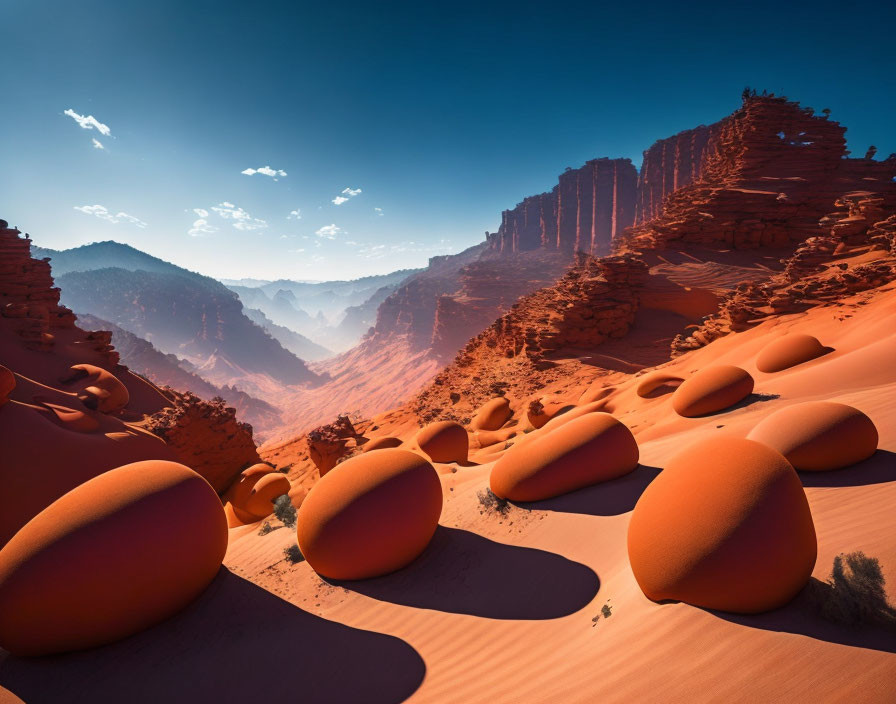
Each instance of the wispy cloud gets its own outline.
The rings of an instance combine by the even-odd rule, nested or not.
[[[201,208],[195,208],[194,207],[193,212],[201,218],[206,218],[209,216],[209,212],[205,209]]]
[[[341,195],[336,196],[332,201],[335,205],[340,205],[346,202],[350,199],[362,193],[362,189],[359,188],[355,189],[350,188],[346,188],[341,191]]]
[[[69,108],[64,111],[64,114],[70,117],[76,121],[82,129],[96,129],[102,136],[109,136],[111,132],[110,128],[106,125],[100,122],[91,115],[84,116]]]
[[[317,236],[329,239],[335,239],[336,235],[344,231],[341,228],[334,224],[331,224],[318,229],[315,233]]]
[[[236,229],[245,231],[249,231],[267,228],[268,224],[265,220],[252,217],[249,213],[229,202],[225,201],[211,208],[213,212],[217,213],[220,217],[234,221],[232,226]]]
[[[288,215],[287,219],[294,219],[298,220],[302,218],[301,210],[299,208],[295,208],[297,209],[290,211],[289,215]]]
[[[92,141],[94,148],[102,150],[106,150],[103,144],[97,139],[92,137]]]
[[[203,218],[200,218],[194,221],[192,228],[188,230],[188,234],[193,237],[201,237],[216,232],[218,228],[209,224],[207,220]]]
[[[379,207],[374,207],[374,210],[378,216],[384,216],[383,209]]]
[[[259,168],[248,168],[242,171],[242,174],[250,176],[257,174],[261,174],[272,178],[276,181],[280,178],[289,175],[284,170],[278,169],[274,169],[267,165]]]
[[[356,251],[359,256],[368,259],[380,259],[392,254],[409,253],[424,253],[433,254],[443,252],[450,252],[452,248],[450,240],[441,239],[436,243],[429,244],[412,241],[403,241],[396,244],[388,245],[383,244],[375,245],[366,245],[359,247]]]
[[[138,218],[123,212],[111,213],[105,206],[99,205],[87,205],[83,206],[74,206],[74,209],[83,213],[88,214],[115,224],[122,222],[130,223],[142,229],[147,227],[147,223]]]

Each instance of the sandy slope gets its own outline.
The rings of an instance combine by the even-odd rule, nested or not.
[[[667,396],[641,400],[634,392],[638,377],[618,374],[609,406],[633,429],[641,446],[642,466],[627,477],[538,504],[512,508],[506,518],[481,510],[476,493],[486,485],[490,465],[448,469],[443,478],[446,499],[441,525],[430,548],[411,567],[381,579],[335,585],[324,582],[304,563],[288,565],[281,552],[295,537],[287,528],[259,537],[256,525],[232,530],[226,572],[195,606],[154,630],[100,650],[37,662],[9,658],[0,665],[0,684],[27,701],[108,701],[112,693],[127,691],[132,701],[152,701],[174,687],[183,700],[200,701],[219,694],[228,702],[245,696],[321,701],[503,702],[896,701],[896,635],[873,629],[851,630],[822,621],[800,600],[769,614],[742,618],[679,604],[653,604],[640,593],[628,564],[625,541],[630,512],[640,493],[675,450],[699,437],[717,432],[741,436],[770,411],[801,400],[830,399],[855,405],[872,417],[881,433],[880,451],[865,463],[837,472],[802,476],[819,537],[819,559],[813,576],[825,580],[835,554],[860,550],[882,561],[892,603],[896,600],[896,296],[891,289],[768,322],[668,363],[666,369],[691,371],[715,362],[740,364],[756,376],[756,396],[733,411],[693,420],[674,416]],[[786,329],[810,332],[835,349],[831,354],[775,375],[757,373],[753,359],[762,346]],[[556,384],[562,395],[574,397],[584,389],[581,378]],[[608,604],[613,615],[592,621]]]

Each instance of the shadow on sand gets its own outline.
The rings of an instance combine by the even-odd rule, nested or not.
[[[854,465],[838,470],[819,472],[799,472],[800,479],[805,487],[837,487],[860,486],[896,481],[896,453],[886,450],[879,449],[870,458]]]
[[[223,568],[205,593],[184,611],[157,626],[117,643],[78,653],[38,658],[8,658],[0,664],[0,684],[30,704],[49,702],[212,702],[263,701],[342,702],[357,701],[387,703],[402,702],[418,689],[425,674],[425,664],[415,649],[399,638],[346,626],[312,615]]]
[[[333,582],[343,587],[379,600],[420,608],[499,619],[550,619],[569,615],[586,606],[598,592],[600,584],[597,574],[588,567],[551,552],[499,543],[465,530],[439,526],[428,548],[415,562],[398,572],[370,580]]]
[[[645,489],[661,471],[660,468],[638,464],[637,469],[622,477],[594,485],[550,499],[536,502],[516,504],[519,508],[601,516],[615,516],[631,511]]]
[[[705,610],[721,619],[744,626],[778,632],[786,632],[853,647],[896,653],[896,630],[882,624],[871,623],[848,625],[825,619],[820,615],[817,607],[813,602],[813,594],[825,588],[824,583],[813,577],[805,589],[792,601],[784,607],[766,613],[750,615],[735,614],[712,610]]]

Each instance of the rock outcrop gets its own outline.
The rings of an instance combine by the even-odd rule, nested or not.
[[[853,190],[886,195],[896,191],[896,157],[880,162],[868,158],[849,159],[842,125],[782,97],[747,95],[741,108],[706,130],[706,143],[680,162],[691,167],[683,170],[695,176],[691,183],[667,192],[659,212],[653,193],[664,191],[670,167],[664,167],[661,187],[650,186],[650,173],[644,173],[641,194],[649,203],[641,207],[639,224],[619,240],[620,246],[639,250],[663,248],[676,243],[743,249],[790,247],[817,233],[819,219],[833,210],[838,199]],[[674,173],[679,164],[672,163],[672,186],[675,182]],[[695,154],[699,154],[699,169],[694,168]]]
[[[164,409],[149,417],[146,425],[147,429],[162,439],[176,454],[179,461],[188,466],[205,478],[219,494],[225,492],[245,468],[260,461],[253,439],[251,425],[237,421],[235,409],[226,405],[223,399],[217,398],[210,401],[204,401],[190,392],[177,392],[169,389],[167,393],[172,399],[172,407]]]

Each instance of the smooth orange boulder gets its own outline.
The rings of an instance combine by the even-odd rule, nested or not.
[[[396,437],[388,436],[383,436],[385,437],[376,438],[369,441],[362,446],[362,452],[367,452],[375,450],[400,447],[403,443],[402,440]]]
[[[3,405],[7,401],[9,396],[16,386],[16,381],[13,372],[4,366],[0,365],[0,405]]]
[[[425,549],[436,530],[442,507],[442,487],[434,467],[418,454],[400,449],[383,449],[376,452],[357,455],[334,468],[312,487],[297,513],[297,536],[300,549],[311,567],[325,577],[342,580],[364,579],[389,573],[407,565]]]
[[[291,483],[285,475],[279,472],[275,472],[262,475],[253,487],[243,506],[239,507],[256,517],[263,518],[270,515],[273,511],[273,501],[284,494],[289,494]]]
[[[225,499],[237,507],[244,508],[249,497],[256,483],[264,476],[277,472],[276,468],[264,463],[257,463],[242,471],[237,481],[232,484],[225,495]]]
[[[536,403],[531,404],[527,413],[527,417],[531,425],[536,429],[540,429],[551,420],[573,408],[573,404],[567,402],[555,401],[547,401],[543,399]]]
[[[756,365],[758,370],[765,373],[774,373],[806,362],[824,355],[829,351],[814,336],[798,333],[789,333],[775,340],[764,347],[756,358]]]
[[[716,437],[694,444],[674,456],[642,494],[633,511],[628,532],[628,552],[633,573],[644,594],[654,601],[677,600],[701,607],[739,613],[755,613],[780,607],[792,599],[807,583],[815,564],[817,552],[815,529],[806,496],[795,470],[779,452],[751,440],[731,437]]]
[[[416,445],[433,461],[445,463],[466,461],[468,456],[469,442],[467,432],[463,426],[453,421],[440,421],[428,425],[418,432],[415,438]]]
[[[606,400],[600,400],[575,407],[551,419],[539,429],[538,433],[545,433],[550,432],[572,420],[586,414],[603,411],[606,405]]]
[[[509,439],[516,436],[518,432],[516,428],[505,428],[497,431],[489,431],[483,430],[477,431],[474,435],[478,443],[480,448],[483,448],[506,442]]]
[[[525,502],[546,499],[590,485],[619,477],[633,471],[638,464],[639,452],[635,439],[630,430],[610,414],[593,412],[574,419],[553,431],[518,446],[514,446],[493,466],[490,477],[490,489],[498,497]]]
[[[651,394],[662,386],[684,381],[681,376],[660,370],[647,374],[642,378],[636,390],[638,396],[644,398],[650,397]]]
[[[71,367],[71,375],[63,381],[67,388],[74,390],[85,405],[105,413],[113,413],[125,407],[129,400],[129,393],[125,385],[112,373],[99,367],[88,364],[79,364]]]
[[[508,399],[504,397],[498,397],[490,400],[481,406],[471,422],[470,427],[474,430],[479,430],[494,431],[500,429],[504,424],[511,417],[512,413]]]
[[[200,594],[217,574],[227,547],[227,525],[220,499],[205,479],[182,464],[164,461],[143,461],[113,469],[83,484],[58,499],[20,529],[0,552],[0,646],[19,656],[42,655],[94,647],[134,634],[176,613]]]
[[[616,390],[616,386],[609,386],[602,382],[596,382],[582,393],[577,402],[579,406],[592,403],[596,401],[604,400]]]
[[[747,437],[779,451],[799,471],[825,471],[843,468],[866,459],[876,452],[879,438],[877,429],[871,419],[861,411],[848,405],[824,401],[798,403],[781,409],[769,415],[753,428]]]
[[[750,374],[741,368],[730,365],[717,365],[701,370],[683,382],[672,395],[672,407],[678,414],[687,417],[696,417],[716,412],[727,408],[746,398],[753,391],[754,381]]]

